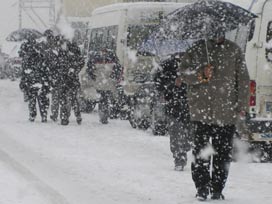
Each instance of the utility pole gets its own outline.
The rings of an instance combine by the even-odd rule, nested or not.
[[[19,28],[20,30],[23,26],[26,19],[27,20],[25,17],[28,17],[28,20],[30,20],[37,28],[38,29],[45,29],[51,27],[55,25],[55,0],[19,0]],[[41,13],[47,13],[48,17],[49,18],[44,18]]]
[[[22,0],[19,0],[19,29],[23,28],[22,27]]]

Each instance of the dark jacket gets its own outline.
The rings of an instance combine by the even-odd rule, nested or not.
[[[19,52],[19,56],[22,57],[22,75],[20,84],[20,88],[25,91],[29,92],[35,92],[39,90],[47,92],[49,92],[50,86],[49,77],[48,79],[49,74],[49,71],[47,67],[41,66],[40,61],[41,61],[41,57],[39,53],[37,44],[34,40],[30,40],[24,43],[23,43]]]
[[[189,89],[188,96],[190,108],[191,118],[192,121],[199,121],[207,124],[228,125],[232,125],[236,123],[237,116],[240,111],[249,111],[249,76],[245,61],[244,56],[239,46],[229,40],[225,40],[222,44],[218,44],[214,41],[210,40],[207,43],[207,47],[205,41],[201,40],[193,45],[185,54],[182,60],[181,66],[179,68],[179,72],[184,81],[189,85]],[[200,80],[199,76],[201,76],[205,67],[208,63],[207,57],[208,55],[212,66],[212,78],[207,82]]]
[[[83,56],[82,56],[79,48],[76,43],[72,42],[74,43],[69,43],[68,48],[69,52],[68,53],[68,65],[69,67],[66,80],[66,83],[69,88],[75,89],[79,89],[80,87],[79,74],[84,65],[84,60]]]
[[[187,85],[183,83],[181,87],[179,87],[175,86],[175,80],[177,76],[177,67],[178,69],[177,59],[173,58],[171,58],[161,63],[161,68],[163,69],[159,71],[154,78],[157,90],[163,94],[166,101],[166,114],[171,117],[173,117],[180,121],[187,122],[189,122],[189,108],[187,100]]]

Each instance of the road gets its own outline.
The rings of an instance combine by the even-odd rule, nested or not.
[[[107,125],[103,125],[98,122],[98,116],[96,112],[89,114],[84,114],[82,126],[77,125],[72,115],[69,126],[62,126],[57,122],[41,123],[39,116],[34,123],[28,121],[27,104],[23,102],[23,97],[18,87],[18,81],[1,80],[0,85],[0,172],[1,178],[0,189],[6,197],[0,197],[0,203],[7,204],[13,203],[28,204],[126,204],[140,204],[144,203],[153,204],[179,204],[200,203],[194,199],[195,191],[190,172],[190,165],[186,166],[184,173],[173,171],[173,163],[169,147],[169,138],[165,136],[161,137],[152,135],[151,131],[144,131],[132,129],[127,121],[113,120]],[[272,185],[272,164],[249,163],[244,161],[232,164],[230,176],[225,193],[226,199],[224,203],[242,204],[247,203],[255,204],[259,202],[266,204],[272,203],[271,189]]]

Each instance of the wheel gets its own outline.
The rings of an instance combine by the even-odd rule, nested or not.
[[[150,125],[150,121],[148,117],[144,115],[142,115],[142,112],[140,106],[138,105],[137,104],[136,100],[133,100],[130,104],[129,117],[129,121],[132,127],[133,128],[137,128],[145,130],[149,128],[151,124]]]
[[[96,105],[96,103],[92,101],[87,101],[86,106],[86,112],[89,113],[93,111]]]
[[[159,122],[155,122],[155,125],[154,123],[152,131],[153,135],[159,135],[163,136],[166,135],[167,130],[166,123],[161,121]]]
[[[153,135],[159,135],[163,136],[166,135],[167,129],[167,124],[165,116],[164,109],[162,108],[155,108],[158,107],[154,105],[157,103],[153,103],[152,110],[152,131]]]
[[[150,127],[151,124],[150,123],[148,119],[144,117],[142,118],[140,118],[137,123],[139,125],[137,125],[139,129],[146,130]]]
[[[252,142],[251,144],[250,142],[249,152],[251,156],[252,161],[255,162],[267,162],[268,160],[268,155],[265,149],[265,143],[263,142]]]

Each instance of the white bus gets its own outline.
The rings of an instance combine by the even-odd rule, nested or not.
[[[90,24],[89,39],[89,57],[91,58],[92,54],[106,48],[115,52],[123,68],[123,79],[121,83],[126,96],[131,99],[129,104],[132,111],[130,116],[130,120],[132,127],[147,128],[151,125],[152,121],[151,92],[152,92],[151,77],[152,79],[151,72],[155,65],[153,56],[143,56],[137,55],[137,50],[142,43],[160,22],[164,16],[178,8],[187,5],[187,3],[176,3],[142,2],[136,3],[124,3],[114,4],[99,8],[93,11]],[[81,76],[85,76],[84,72]],[[87,79],[85,77],[85,83]]]

